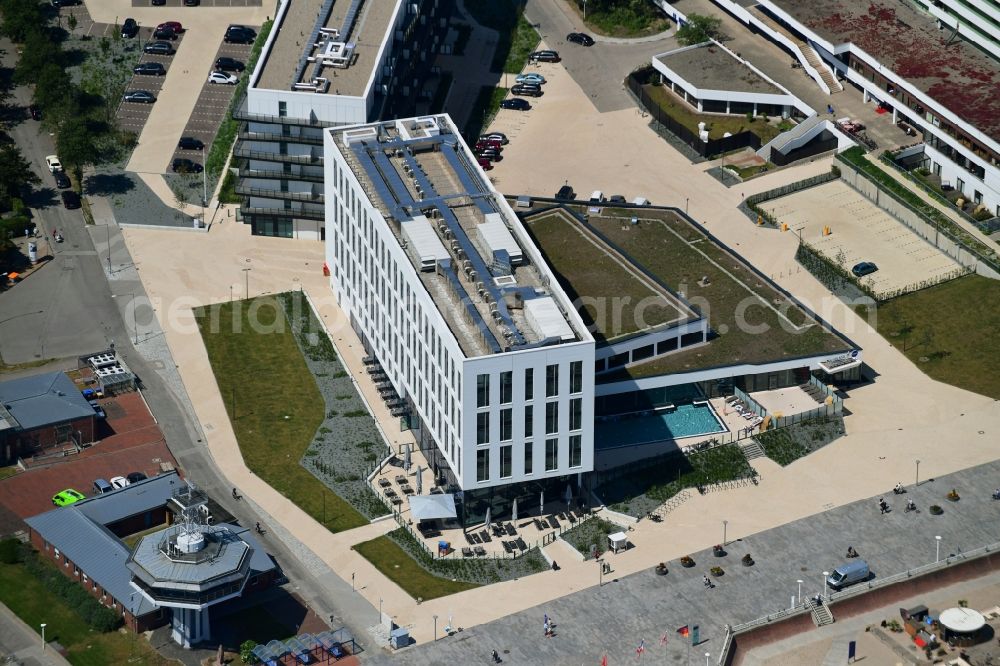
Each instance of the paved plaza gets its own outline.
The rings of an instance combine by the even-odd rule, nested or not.
[[[928,280],[937,280],[956,273],[962,266],[842,181],[833,181],[828,183],[765,202],[760,206],[776,217],[779,223],[787,223],[791,230],[833,262],[840,263],[847,269],[862,261],[872,261],[879,267],[878,271],[862,280],[879,293],[901,289]],[[829,235],[822,235],[826,226],[832,231]]]
[[[935,535],[941,536],[941,559],[996,542],[1000,536],[1000,511],[990,496],[1000,476],[1000,462],[995,462],[909,487],[905,496],[886,496],[893,510],[882,516],[873,497],[725,544],[727,556],[715,558],[710,549],[691,554],[696,566],[685,570],[676,560],[668,561],[669,574],[660,577],[650,569],[603,584],[403,652],[394,658],[385,656],[368,660],[373,664],[403,662],[414,665],[483,663],[495,648],[508,663],[597,664],[606,653],[611,664],[635,658],[635,649],[643,639],[655,663],[685,663],[691,645],[676,634],[678,627],[699,625],[701,641],[693,655],[718,654],[726,624],[737,624],[787,608],[800,589],[796,581],[802,579],[802,598],[820,593],[824,573],[845,562],[846,547],[853,546],[869,564],[876,579],[935,561]],[[726,574],[714,579],[715,587],[707,590],[701,578],[714,566],[721,566]],[[545,638],[542,625],[545,613],[556,620],[556,637]],[[944,515],[931,517],[926,508],[931,504],[944,505]],[[954,487],[962,498],[959,502],[947,502],[944,495]],[[914,500],[921,512],[903,512],[906,498]],[[742,567],[739,560],[749,552],[755,561],[754,567]],[[456,613],[453,626],[463,626],[463,617]],[[665,631],[669,638],[666,648],[658,644]],[[605,558],[615,569],[616,555]],[[594,578],[598,577],[597,564],[590,564]],[[716,527],[721,541],[722,524]]]

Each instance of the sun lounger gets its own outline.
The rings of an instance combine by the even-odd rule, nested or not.
[[[547,526],[546,524],[543,528],[543,526],[542,522],[537,518],[534,518],[533,521],[536,528],[540,531],[548,527]]]
[[[517,547],[522,551],[524,551],[528,549],[526,544],[523,539],[519,537],[516,542]]]
[[[492,541],[492,539],[489,534],[484,528],[479,534],[481,538],[483,543],[488,543]]]
[[[467,547],[462,547],[461,551],[463,555],[464,558],[472,557],[473,556],[473,552],[471,548]]]
[[[484,548],[481,546],[474,546],[474,551],[476,555],[481,557],[486,556],[486,552]]]
[[[378,481],[379,486],[385,488],[391,486],[391,482],[387,479],[381,477]]]
[[[552,528],[557,529],[561,527],[561,526],[557,519],[555,515],[553,515],[548,518],[549,523]]]
[[[507,523],[506,528],[506,532],[507,536],[512,536],[510,537],[516,536],[516,531],[514,527],[511,523]]]
[[[510,554],[514,551],[513,550],[511,546],[511,543],[507,541],[503,541],[502,544],[504,549],[506,553]]]
[[[472,540],[474,544],[481,544],[482,542],[481,537],[476,533],[472,533],[468,535],[471,540]]]

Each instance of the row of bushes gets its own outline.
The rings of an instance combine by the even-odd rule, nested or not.
[[[112,631],[121,625],[122,619],[119,613],[103,605],[96,599],[80,584],[66,576],[27,545],[12,538],[0,542],[0,562],[7,564],[21,564],[25,571],[40,581],[45,588],[57,596],[92,629],[101,633]]]
[[[877,166],[865,158],[865,152],[862,148],[855,146],[839,154],[837,159],[855,168],[862,174],[881,188],[909,206],[924,217],[928,222],[948,235],[986,263],[1000,271],[1000,263],[995,252],[970,234],[936,208]]]
[[[879,300],[876,292],[868,285],[855,278],[849,270],[827,257],[807,243],[800,241],[795,257],[797,262],[816,278],[828,289],[832,292],[837,292],[842,290],[847,286],[855,287],[874,300]]]

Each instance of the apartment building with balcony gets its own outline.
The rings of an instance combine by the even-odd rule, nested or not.
[[[283,0],[248,86],[247,94],[234,115],[240,124],[232,165],[238,172],[237,193],[244,198],[238,217],[251,226],[253,234],[319,240],[324,239],[323,128],[363,123],[391,114],[412,113],[422,100],[423,83],[433,71],[432,62],[446,31],[453,0]]]

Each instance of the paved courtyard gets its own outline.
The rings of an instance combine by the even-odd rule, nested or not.
[[[699,625],[701,642],[692,652],[697,656],[718,655],[726,624],[737,624],[786,608],[801,586],[802,598],[821,592],[823,573],[845,562],[844,553],[850,544],[869,563],[876,579],[932,562],[935,558],[935,535],[941,536],[941,558],[956,555],[997,541],[1000,536],[1000,517],[990,496],[1000,472],[1000,463],[994,462],[908,488],[905,497],[888,495],[893,511],[880,515],[875,499],[867,499],[726,544],[727,555],[717,559],[708,549],[692,554],[696,566],[685,570],[676,560],[668,562],[669,574],[657,577],[651,569],[618,579],[608,575],[609,582],[412,649],[394,659],[385,656],[369,660],[374,664],[404,661],[408,664],[466,664],[483,662],[495,648],[508,663],[597,664],[606,653],[611,664],[635,658],[635,649],[643,640],[656,663],[686,663],[690,644],[675,633],[678,627]],[[714,579],[715,587],[707,590],[701,579],[712,566],[721,566],[726,573]],[[556,637],[544,638],[542,626],[545,613],[556,620]],[[914,499],[921,512],[903,513],[905,498]],[[944,505],[944,515],[931,517],[926,508],[931,504]],[[944,495],[954,487],[963,499],[954,503],[945,501]],[[751,553],[756,565],[744,568],[739,561],[745,553]],[[669,638],[666,648],[658,644],[665,631]],[[453,626],[463,626],[462,616],[456,615]],[[609,555],[606,560],[615,568],[616,556]]]
[[[923,281],[940,279],[962,269],[959,264],[843,182],[838,180],[765,202],[761,205],[781,222],[787,223],[790,229],[832,261],[842,264],[847,269],[862,261],[873,261],[880,270],[862,279],[877,292],[886,292],[904,288]],[[823,230],[828,225],[833,233],[823,236]]]

